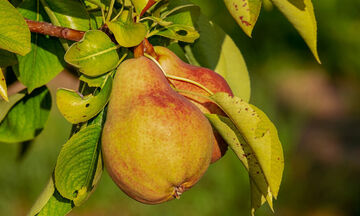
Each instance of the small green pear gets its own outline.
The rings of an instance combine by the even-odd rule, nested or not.
[[[161,203],[178,197],[186,190],[192,187],[202,176],[209,166],[212,154],[214,138],[211,126],[200,110],[185,98],[172,89],[163,73],[155,63],[145,57],[126,60],[121,64],[117,70],[113,83],[113,89],[111,95],[105,124],[102,136],[102,151],[106,169],[116,184],[128,195],[138,201],[149,204]]]
[[[207,88],[214,93],[221,92],[225,92],[229,94],[229,95],[233,95],[231,88],[222,76],[211,70],[206,68],[191,65],[184,62],[178,57],[170,50],[164,47],[156,46],[154,49],[158,57],[158,61],[163,69],[167,74],[189,79],[197,82],[201,84]],[[192,102],[204,113],[210,113],[214,114],[225,115],[223,112],[216,104],[205,98],[189,94],[182,94]],[[217,161],[219,159],[225,154],[227,149],[227,145],[218,133],[214,132],[216,139],[214,145],[214,149],[212,159],[212,163]],[[171,80],[172,84],[177,88],[181,90],[186,90],[192,92],[199,93],[206,96],[209,94],[205,90],[191,83],[183,81],[175,80]]]

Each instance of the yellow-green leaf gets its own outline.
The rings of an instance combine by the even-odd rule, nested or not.
[[[241,98],[247,102],[250,100],[251,92],[250,79],[246,64],[241,52],[232,39],[226,34],[221,46],[221,50],[219,59],[215,69],[215,71],[224,77],[228,83],[232,90],[235,95]]]
[[[158,35],[172,39],[190,43],[192,43],[201,36],[199,34],[194,27],[185,25],[177,24],[173,24],[166,27],[164,28],[166,29],[155,34]]]
[[[133,21],[131,13],[128,12],[130,11],[125,10],[117,21],[109,22],[106,23],[108,26],[110,30],[114,35],[116,40],[119,44],[120,45],[124,47],[132,47],[137,45],[141,43],[145,37],[147,32],[147,30],[146,26],[142,23],[136,23]]]
[[[89,94],[91,95],[82,96],[78,93],[72,90],[64,89],[58,89],[56,96],[56,100],[59,110],[62,114],[70,123],[75,124],[87,121],[95,116],[104,108],[109,99],[112,87],[112,78],[108,77],[107,81],[105,82],[104,86],[97,95]]]
[[[245,141],[240,132],[229,118],[222,116],[214,114],[206,114],[206,116],[216,130],[222,137],[229,146],[235,153],[243,164],[251,177],[250,181],[254,183],[255,188],[252,189],[259,193],[261,198],[266,196],[268,202],[270,207],[272,208],[272,195],[269,190],[269,186],[267,181],[262,170],[260,163],[250,145]],[[259,196],[252,193],[252,199],[257,200]]]
[[[65,61],[75,67],[79,68],[79,71],[85,75],[94,77],[99,76],[114,69],[118,64],[120,59],[118,54],[116,50],[118,48],[105,33],[99,30],[91,30],[86,32],[82,40],[71,45],[71,46],[64,56]]]
[[[29,29],[24,19],[20,13],[6,0],[0,0],[0,49],[4,49],[21,55],[26,55],[30,51],[31,47],[30,41],[31,37]]]
[[[320,63],[320,61],[317,50],[317,24],[315,16],[314,11],[313,5],[311,0],[272,0],[273,4],[282,12],[293,25],[305,41],[306,42],[317,61]]]
[[[260,0],[224,0],[224,2],[226,6],[230,13],[236,21],[238,24],[249,37],[251,37],[252,31],[255,25],[259,15],[261,8],[262,1]]]
[[[282,174],[284,166],[284,161],[282,147],[278,137],[276,128],[263,112],[251,105],[236,97],[232,97],[225,93],[217,93],[211,96],[211,97],[228,116],[236,127],[236,128],[240,133],[244,140],[250,147],[259,163],[261,169],[270,188],[271,193],[276,199],[279,189],[282,178]],[[268,194],[268,192],[264,192],[261,188],[259,188],[262,194]]]
[[[0,68],[0,97],[1,97],[6,101],[8,101],[7,88],[6,81],[4,75],[2,71],[2,68]]]

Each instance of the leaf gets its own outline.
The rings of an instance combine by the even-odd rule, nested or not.
[[[145,37],[147,32],[146,26],[142,23],[135,23],[130,12],[126,10],[124,10],[121,15],[116,21],[112,22],[107,22],[107,24],[110,30],[114,35],[116,40],[119,44],[120,45],[124,47],[133,47],[141,43]]]
[[[315,16],[314,11],[313,5],[311,0],[272,0],[273,4],[282,12],[293,25],[300,34],[302,38],[303,38],[313,54],[316,60],[321,63],[318,55],[317,48],[317,24]]]
[[[172,39],[190,43],[192,43],[197,39],[198,39],[200,35],[199,34],[194,27],[190,26],[175,24],[174,24],[167,26],[166,29],[155,34],[157,35],[165,37]]]
[[[69,199],[74,201],[75,206],[79,206],[87,199],[90,192],[93,188],[94,175],[96,178],[96,182],[100,176],[96,176],[96,170],[98,166],[98,161],[100,149],[99,141],[102,129],[103,111],[97,118],[95,123],[87,126],[83,128],[77,133],[72,136],[63,147],[59,155],[55,169],[55,184],[61,195]]]
[[[254,216],[257,209],[261,207],[266,201],[266,199],[261,193],[252,179],[250,177],[250,183],[251,201],[251,215]],[[273,212],[272,203],[271,205],[269,204]]]
[[[108,77],[103,87],[97,95],[89,94],[91,95],[81,96],[73,90],[61,89],[58,90],[56,96],[57,105],[59,110],[62,114],[70,123],[75,124],[87,121],[95,116],[104,108],[107,103],[109,99],[112,87],[112,78]]]
[[[71,45],[71,46],[65,55],[65,61],[75,67],[79,68],[80,72],[88,76],[94,77],[99,76],[105,73],[114,69],[117,65],[119,61],[119,56],[116,50],[118,48],[104,32],[97,30],[91,30],[86,32],[82,40]]]
[[[54,13],[57,19],[61,26],[65,27],[79,30],[84,31],[86,31],[90,29],[90,17],[83,4],[78,0],[69,0],[63,1],[45,0],[50,8]]]
[[[6,81],[4,75],[2,71],[2,69],[0,66],[0,100],[2,97],[4,101],[5,100],[7,103],[8,101],[7,88]]]
[[[272,196],[269,190],[268,182],[267,181],[259,161],[251,147],[251,145],[245,141],[240,132],[234,124],[229,118],[222,116],[214,114],[206,114],[206,116],[212,125],[230,147],[235,153],[238,157],[249,173],[250,178],[251,177],[250,181],[254,181],[256,186],[255,190],[261,194],[267,195],[267,199],[270,206],[272,209]]]
[[[54,181],[52,177],[51,177],[48,184],[33,206],[28,214],[28,216],[46,216],[48,215],[61,216],[65,215],[72,210],[72,204],[70,200],[64,198],[59,194],[54,185]]]
[[[55,38],[47,38],[46,36],[34,33],[33,32],[31,40],[32,44],[31,43],[32,49],[28,54],[24,56],[17,55],[17,57],[19,64],[12,67],[13,68],[17,77],[24,85],[28,87],[28,92],[32,92],[34,89],[44,85],[54,78],[54,77],[64,69],[63,65],[65,64],[62,58],[64,54],[63,48],[61,46],[60,42]],[[32,20],[45,21],[44,11],[36,12],[38,6],[36,1],[29,0],[25,0],[19,7],[20,13],[25,17]]]
[[[215,71],[216,72],[223,76],[228,83],[232,90],[235,96],[242,98],[243,100],[247,102],[250,100],[251,90],[250,83],[250,79],[246,64],[242,55],[239,49],[231,38],[227,34],[223,41],[221,49],[220,56]]]
[[[42,130],[47,120],[50,111],[51,105],[51,96],[49,91],[46,87],[42,87],[35,90],[30,94],[28,94],[14,105],[0,124],[0,142],[9,142],[7,143],[21,142],[34,139]]]
[[[30,32],[28,27],[24,19],[18,11],[6,0],[0,0],[0,49],[4,49],[21,55],[25,55],[29,52],[31,48],[30,43]]]
[[[191,47],[194,55],[198,63],[202,66],[213,70],[221,75],[227,81],[233,92],[237,96],[248,102],[250,98],[251,89],[250,86],[250,80],[246,64],[240,51],[234,42],[221,28],[209,21],[207,17],[201,14],[197,22],[201,36]]]
[[[191,2],[187,1],[178,1],[174,0],[169,2],[168,10],[161,15],[161,18],[165,21],[173,24],[163,27],[161,27],[155,35],[166,37],[172,39],[192,43],[199,38],[199,34],[196,30],[194,26],[199,15],[199,7],[192,4],[183,5]]]
[[[3,100],[0,100],[0,123],[1,123],[3,119],[4,119],[11,108],[20,100],[25,96],[25,93],[18,93],[13,95],[12,94],[9,98],[9,101],[7,102]]]
[[[101,87],[105,82],[108,77],[108,74],[97,77],[89,77],[85,75],[82,74],[79,78],[80,81],[86,82],[89,87]]]
[[[284,162],[282,147],[278,137],[276,128],[275,127],[262,111],[255,107],[246,103],[243,100],[236,97],[232,97],[225,93],[217,93],[211,96],[211,97],[229,117],[240,133],[244,140],[250,147],[259,163],[261,169],[270,188],[271,193],[275,198],[277,197],[282,177]],[[263,190],[254,177],[255,175],[251,175],[259,188],[262,194],[267,194],[268,192]],[[250,174],[252,173],[250,169]]]
[[[9,66],[13,66],[13,65],[17,64],[17,59],[15,54],[5,50],[1,50],[0,48],[0,67],[4,67],[5,68]]]
[[[262,0],[224,0],[224,2],[227,8],[232,16],[238,24],[249,37],[251,37],[252,32],[257,20],[260,13],[262,2]]]
[[[137,14],[140,15],[143,10],[146,6],[148,4],[149,0],[131,0],[132,3],[135,8]]]

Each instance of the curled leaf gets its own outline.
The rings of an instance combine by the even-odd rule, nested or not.
[[[70,123],[75,124],[87,121],[97,115],[105,106],[109,99],[112,87],[112,78],[108,77],[103,87],[97,95],[90,94],[82,97],[81,95],[76,92],[72,90],[64,89],[59,89],[56,95],[57,105],[59,110],[62,114]]]
[[[122,46],[125,47],[132,47],[137,45],[141,43],[145,37],[147,32],[146,26],[142,23],[136,23],[133,21],[131,13],[126,10],[121,13],[122,14],[118,20],[111,22],[107,22],[107,24],[109,28],[113,33],[117,42]]]
[[[105,33],[99,30],[91,30],[86,32],[82,40],[73,44],[66,53],[64,57],[66,62],[78,68],[80,72],[88,76],[96,77],[114,69],[118,64],[119,60],[119,56],[117,52],[118,48]]]

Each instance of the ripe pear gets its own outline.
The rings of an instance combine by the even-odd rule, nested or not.
[[[233,94],[231,89],[223,77],[215,72],[209,69],[201,67],[191,65],[184,62],[178,57],[170,50],[164,47],[158,46],[154,48],[156,53],[159,59],[157,59],[161,66],[167,74],[189,79],[197,82],[201,84],[207,88],[214,93],[219,92],[225,92],[232,96]],[[190,100],[204,113],[210,113],[214,114],[225,115],[221,109],[215,104],[209,100],[205,98],[189,94],[181,93]],[[214,148],[212,158],[212,163],[218,160],[226,153],[227,149],[227,145],[225,142],[217,132],[214,132],[215,137]],[[208,96],[208,93],[203,89],[195,85],[188,82],[175,80],[170,80],[176,88],[202,94],[203,95]]]
[[[121,64],[117,70],[113,83],[113,89],[110,98],[106,120],[102,136],[102,150],[106,168],[115,183],[129,196],[143,203],[152,204],[161,203],[178,197],[186,190],[192,187],[202,176],[210,164],[214,141],[211,125],[199,109],[185,98],[172,89],[163,73],[157,65],[146,57],[141,57],[127,60]]]

